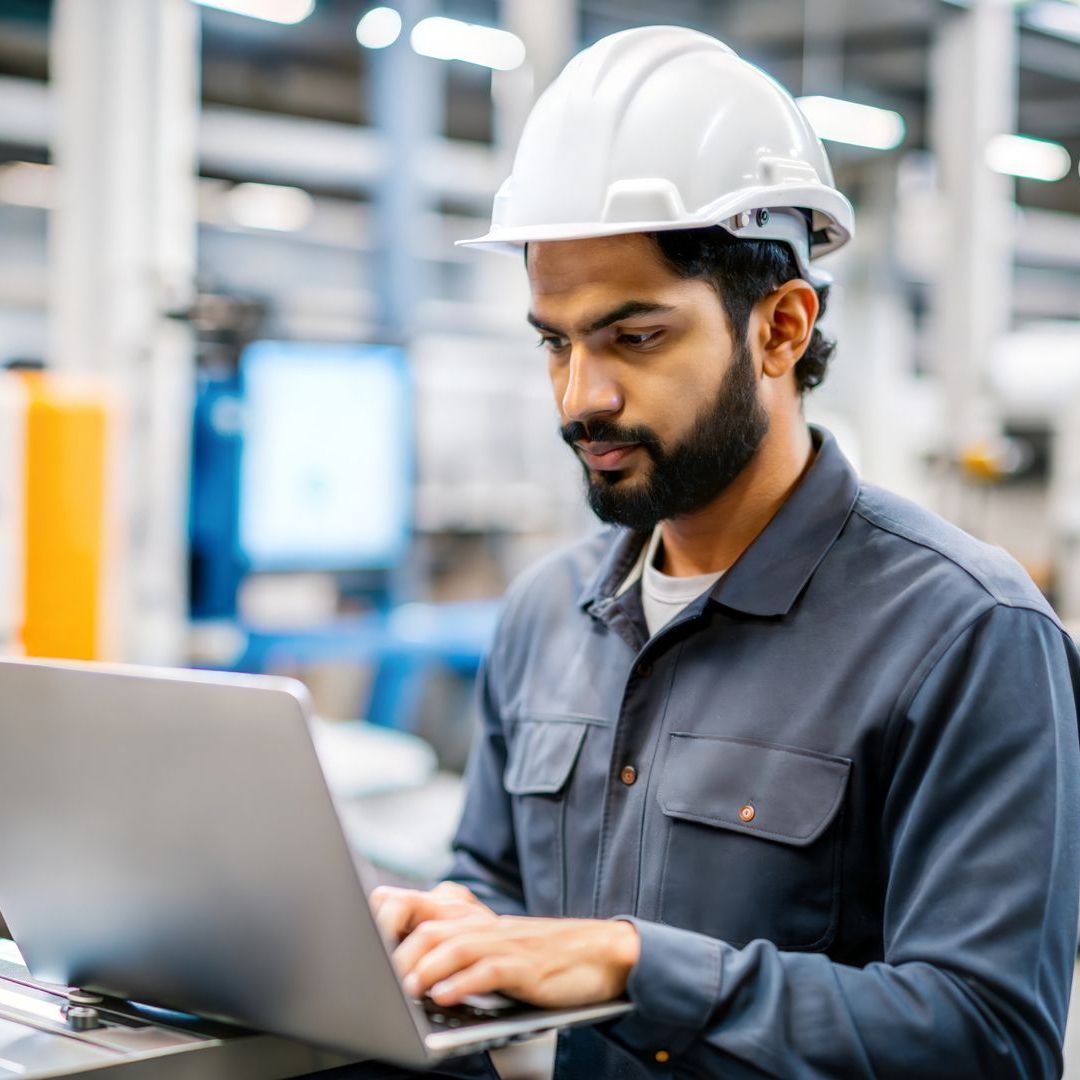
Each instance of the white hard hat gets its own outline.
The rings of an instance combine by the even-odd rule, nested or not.
[[[576,55],[535,103],[523,130],[511,173],[495,196],[490,232],[460,245],[517,251],[527,242],[718,226],[739,238],[783,240],[792,246],[801,273],[815,284],[827,283],[830,275],[810,267],[810,260],[844,245],[854,233],[852,204],[838,191],[822,144],[786,89],[719,40],[688,28],[656,25],[614,33]],[[801,209],[811,213],[810,228]]]

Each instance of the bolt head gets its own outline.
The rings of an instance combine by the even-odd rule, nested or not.
[[[92,1006],[102,1004],[104,1000],[101,995],[73,988],[67,992],[67,999],[70,1005],[75,1006]]]
[[[76,1031],[92,1030],[101,1026],[100,1016],[96,1009],[82,1006],[71,1006],[67,1011],[67,1024],[70,1029]]]

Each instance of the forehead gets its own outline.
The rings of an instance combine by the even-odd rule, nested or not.
[[[664,263],[656,243],[642,233],[618,236],[531,243],[528,248],[527,266],[530,289],[534,303],[572,297],[583,292],[610,294],[636,295],[649,291],[677,286],[683,281]]]
[[[566,330],[582,330],[598,319],[603,320],[630,301],[669,308],[669,317],[722,329],[727,319],[713,286],[701,278],[682,278],[665,262],[655,241],[644,234],[529,243],[527,264],[531,298],[531,321]]]

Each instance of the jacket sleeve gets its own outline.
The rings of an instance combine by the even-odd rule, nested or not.
[[[510,797],[503,787],[503,774],[506,767],[507,751],[501,716],[496,700],[495,669],[498,663],[498,639],[482,670],[477,685],[479,723],[465,778],[467,795],[462,818],[453,841],[454,859],[446,878],[468,886],[475,895],[500,914],[525,914],[525,901],[518,862]]]
[[[785,952],[760,939],[740,948],[689,931],[631,918],[641,937],[641,956],[627,987],[636,1011],[607,1028],[606,1035],[647,1062],[670,1060],[681,1076],[1057,1077],[1062,1071],[1061,1048],[1075,958],[1080,871],[1077,704],[1080,693],[1080,656],[1053,620],[1033,610],[998,605],[969,625],[916,675],[892,718],[881,841],[886,874],[883,959],[860,969],[836,963],[823,954]]]

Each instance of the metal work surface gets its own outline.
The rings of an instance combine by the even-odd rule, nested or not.
[[[69,989],[32,980],[13,943],[0,938],[0,1080],[15,1076],[26,1080],[87,1075],[162,1080],[266,1080],[298,1076],[348,1063],[346,1058],[285,1039],[210,1022],[183,1014],[153,1010],[115,999],[69,993]]]

